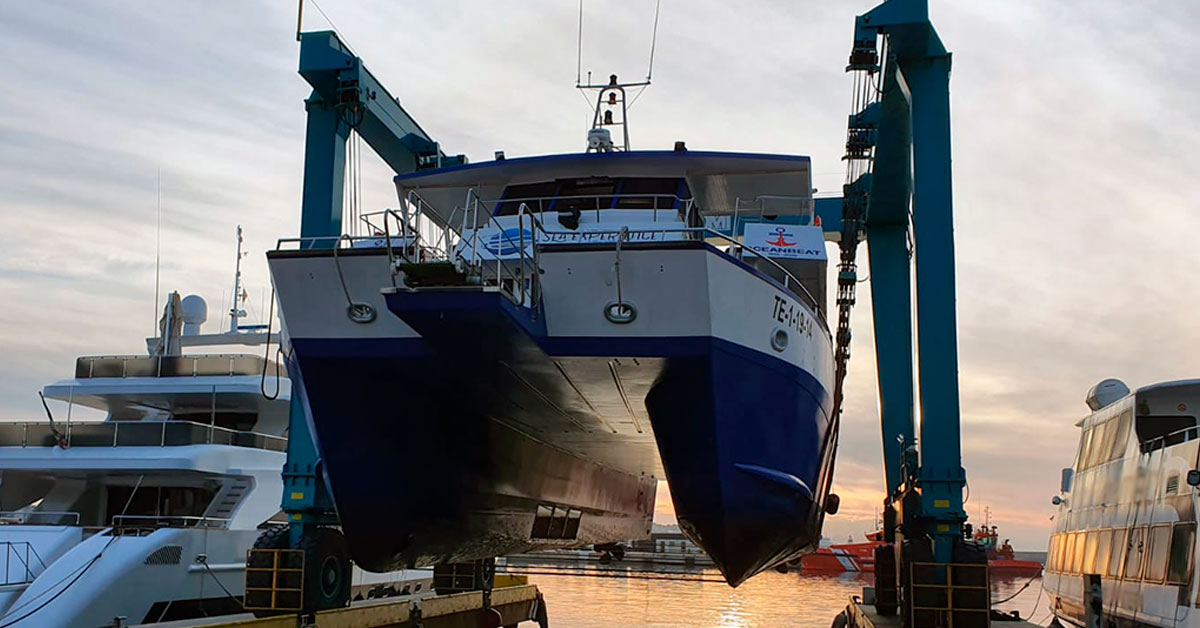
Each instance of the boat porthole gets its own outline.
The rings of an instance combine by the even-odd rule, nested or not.
[[[347,311],[347,316],[354,322],[363,324],[373,322],[376,317],[375,309],[370,304],[358,302],[348,306]]]
[[[778,352],[782,352],[787,348],[789,340],[787,332],[781,328],[776,328],[772,333],[770,343],[772,348]]]
[[[624,303],[612,302],[605,307],[604,312],[606,319],[615,324],[626,324],[631,322],[636,319],[637,313],[636,309],[632,304],[625,302]]]

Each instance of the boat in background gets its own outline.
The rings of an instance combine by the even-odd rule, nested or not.
[[[260,355],[272,340],[265,326],[240,324],[244,296],[232,304],[229,331],[201,334],[209,310],[201,297],[169,294],[157,336],[147,339],[147,354],[78,357],[73,377],[43,387],[44,398],[66,404],[57,420],[47,403],[47,421],[0,423],[0,624],[12,628],[125,625],[113,621],[119,616],[134,624],[241,613],[246,554],[264,530],[285,524],[279,507],[292,385],[279,364]],[[354,569],[350,593],[359,598],[428,593],[433,579],[429,570],[375,574]],[[239,353],[184,353],[188,347],[233,348]],[[79,420],[84,409],[104,412],[104,420]]]
[[[800,570],[805,572],[826,573],[860,572],[874,573],[875,548],[885,545],[882,530],[866,534],[866,541],[823,545],[815,552],[801,558],[798,564]],[[984,524],[974,534],[974,539],[987,550],[989,570],[993,577],[1032,577],[1041,573],[1043,566],[1042,562],[1018,559],[1007,539],[1001,544],[998,535],[997,527]]]
[[[1200,424],[1196,421],[1200,400],[1200,380],[1171,381],[1145,386],[1132,391],[1120,380],[1106,379],[1094,386],[1085,397],[1090,413],[1075,424],[1080,433],[1074,464],[1063,470],[1060,491],[1051,501],[1056,507],[1043,586],[1057,623],[1083,627],[1100,623],[1122,627],[1193,628],[1200,626],[1196,603],[1200,544],[1196,543],[1196,500],[1200,477],[1197,462],[1200,451]]]

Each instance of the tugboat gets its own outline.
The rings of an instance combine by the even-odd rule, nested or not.
[[[668,480],[681,529],[715,561],[731,585],[816,548],[825,514],[836,510],[836,496],[829,495],[836,431],[833,426],[834,349],[824,313],[826,262],[823,231],[814,219],[810,160],[804,156],[689,151],[681,141],[670,151],[637,151],[613,142],[610,128],[624,124],[626,86],[613,77],[599,91],[586,152],[521,158],[423,170],[395,177],[401,207],[365,217],[363,230],[332,238],[285,239],[268,257],[289,347],[288,371],[302,397],[353,559],[371,570],[471,560],[518,552],[619,542],[649,536],[657,481]]]
[[[813,553],[802,557],[799,562],[800,571],[808,572],[831,573],[856,572],[873,573],[875,548],[884,544],[882,530],[867,534],[865,542],[854,542],[851,538],[847,543],[826,545],[819,548]],[[974,534],[973,538],[987,550],[989,569],[993,577],[1032,577],[1041,573],[1043,566],[1041,562],[1017,559],[1014,550],[1007,540],[998,545],[998,526],[983,525]]]

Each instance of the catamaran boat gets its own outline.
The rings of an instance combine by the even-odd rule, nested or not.
[[[259,326],[237,324],[244,312],[234,303],[229,333],[200,334],[208,309],[201,297],[169,297],[158,337],[147,339],[149,354],[77,358],[74,377],[44,387],[44,398],[64,402],[67,410],[44,422],[0,423],[0,547],[4,575],[0,590],[0,626],[26,628],[111,626],[119,616],[128,624],[240,613],[246,555],[264,528],[283,523],[280,507],[291,385],[277,363],[255,354],[183,354],[183,347],[264,346],[271,335]],[[354,571],[352,596],[414,595],[431,584],[430,571],[376,574]],[[105,413],[103,421],[74,419],[87,408]]]
[[[395,177],[401,207],[364,218],[371,226],[335,237],[285,239],[268,257],[289,351],[288,370],[304,401],[354,562],[375,571],[649,537],[657,481],[667,479],[681,528],[710,555],[732,585],[816,548],[826,508],[837,509],[829,494],[832,465],[833,347],[824,314],[826,256],[822,229],[814,219],[810,161],[804,156],[690,151],[633,151],[613,143],[611,111],[600,120],[600,104],[624,98],[616,78],[601,92],[587,152],[522,158],[423,170]]]
[[[1132,392],[1123,382],[1111,379],[1096,384],[1086,398],[1092,413],[1079,422],[1081,437],[1074,466],[1063,470],[1063,481],[1049,546],[1043,584],[1057,619],[1084,627],[1089,616],[1098,613],[1104,626],[1149,626],[1178,628],[1200,625],[1200,613],[1196,612],[1200,581],[1196,576],[1196,504],[1200,473],[1197,469],[1200,441],[1196,415],[1200,405],[1200,380],[1175,381],[1146,386]]]

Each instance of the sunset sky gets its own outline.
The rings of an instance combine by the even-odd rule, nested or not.
[[[932,2],[931,12],[955,63],[952,84],[961,405],[972,519],[989,505],[1002,533],[1021,549],[1044,549],[1060,468],[1072,463],[1085,391],[1101,378],[1119,377],[1132,386],[1200,376],[1200,326],[1196,326],[1200,181],[1190,151],[1200,144],[1197,86],[1188,73],[1200,60],[1192,29],[1200,22],[1200,2],[975,0]],[[162,288],[206,296],[213,329],[231,290],[235,226],[245,226],[251,318],[262,316],[269,286],[263,252],[298,230],[307,85],[296,73],[295,2],[145,2],[44,0],[0,5],[0,234],[0,419],[40,419],[39,387],[70,375],[77,354],[138,353],[154,322],[156,180],[162,176]],[[630,111],[633,148],[668,148],[678,139],[694,149],[811,154],[818,189],[837,192],[852,79],[843,73],[855,16],[875,2],[663,0],[652,86]],[[578,4],[572,0],[519,2],[383,0],[321,0],[321,8],[374,72],[447,151],[483,161],[502,148],[509,157],[583,150],[591,110],[575,89]],[[838,540],[869,531],[883,490],[868,285],[862,284],[837,479],[843,512],[827,521],[827,535]],[[583,69],[636,80],[647,72],[654,1],[612,0],[586,3]],[[397,204],[388,170],[364,153],[361,202],[369,210]],[[311,2],[305,14],[305,29],[330,28]]]

